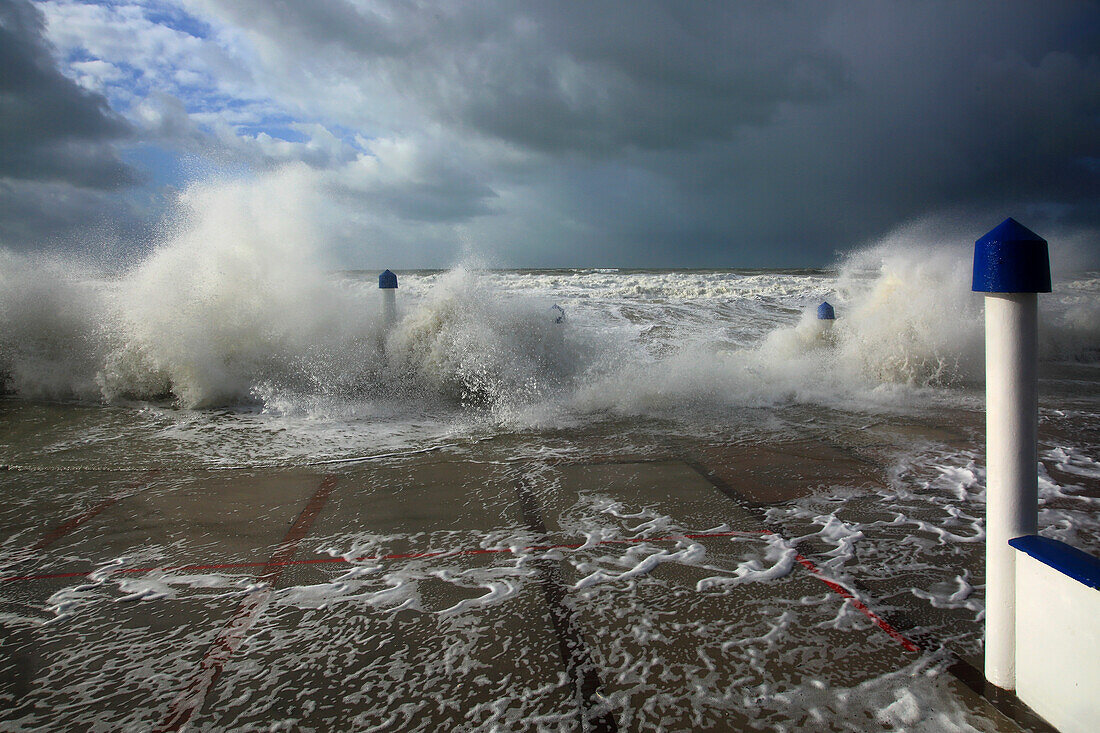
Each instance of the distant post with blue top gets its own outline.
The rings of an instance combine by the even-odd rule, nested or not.
[[[1016,687],[1015,652],[1015,554],[1008,541],[1037,531],[1037,468],[1038,352],[1037,293],[1052,292],[1047,242],[1010,217],[975,242],[972,290],[985,293],[987,453],[985,679],[1003,689],[1012,690]]]
[[[817,328],[816,333],[818,338],[826,344],[832,346],[835,342],[835,335],[833,328],[836,318],[834,308],[828,301],[824,301],[817,307]]]
[[[396,319],[396,290],[398,287],[398,282],[396,274],[387,269],[379,275],[379,287],[382,293],[383,313],[383,320],[385,328],[388,329],[392,326]]]

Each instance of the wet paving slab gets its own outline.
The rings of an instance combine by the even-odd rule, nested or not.
[[[484,456],[429,455],[331,470],[239,471],[93,477],[35,508],[34,495],[47,489],[38,473],[4,477],[29,500],[19,519],[4,513],[5,552],[30,546],[37,520],[39,539],[114,496],[118,498],[6,571],[0,589],[3,642],[0,658],[0,727],[27,730],[334,730],[601,730],[882,729],[884,708],[904,717],[896,692],[911,683],[940,698],[953,717],[981,730],[1017,730],[947,675],[935,675],[931,661],[874,613],[875,602],[829,580],[809,545],[794,547],[762,508],[766,501],[737,501],[736,458],[724,464],[713,455],[580,462],[505,460],[490,451]],[[839,466],[835,457],[820,464],[849,483],[859,461]]]

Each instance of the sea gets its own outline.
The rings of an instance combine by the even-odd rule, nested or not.
[[[503,463],[552,464],[674,455],[704,456],[736,480],[759,514],[803,549],[814,546],[829,576],[880,592],[880,600],[921,618],[923,631],[961,655],[980,656],[983,585],[975,558],[985,537],[983,297],[972,292],[968,243],[894,240],[867,246],[822,269],[499,269],[471,260],[446,270],[397,270],[396,315],[385,319],[377,270],[340,270],[296,238],[231,237],[199,228],[174,235],[124,267],[106,268],[85,259],[0,253],[0,485],[29,475],[78,477],[84,472],[334,471],[429,453]],[[1039,532],[1100,555],[1100,273],[1060,268],[1058,242],[1050,243],[1055,287],[1040,302]],[[612,515],[634,531],[683,532],[656,511],[595,500],[574,508],[570,521],[583,542]],[[877,723],[902,725],[936,696],[903,698],[893,678],[877,693]],[[78,612],[59,595],[40,609],[6,611],[9,629]],[[50,489],[50,481],[6,499],[5,516],[30,513]],[[30,531],[4,531],[2,551],[11,555],[32,543]],[[645,556],[602,580],[646,573]],[[853,704],[836,695],[813,703],[826,712]],[[835,321],[817,318],[824,301],[834,306]],[[836,455],[836,472],[809,470]],[[889,583],[916,568],[921,582]],[[698,563],[690,552],[663,561]],[[780,695],[761,705],[796,705]]]
[[[981,422],[984,396],[983,298],[970,289],[970,252],[965,246],[892,244],[854,252],[829,269],[492,269],[463,265],[446,270],[398,271],[397,318],[385,323],[377,271],[325,269],[309,251],[268,241],[239,242],[193,235],[176,238],[122,271],[107,272],[63,258],[30,257],[0,250],[0,367],[5,423],[0,463],[13,468],[68,469],[122,466],[222,468],[316,465],[510,434],[565,441],[572,450],[585,450],[586,436],[614,433],[617,440],[640,448],[673,435],[759,443],[828,434],[850,424],[888,422],[896,416],[922,416],[952,428]],[[1100,364],[1100,272],[1055,273],[1054,293],[1040,296],[1042,453],[1086,465],[1097,452],[1097,389]],[[826,300],[835,308],[835,321],[818,320],[817,309]]]

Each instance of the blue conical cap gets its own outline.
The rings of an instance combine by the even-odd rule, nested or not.
[[[819,320],[835,320],[835,314],[833,306],[826,301],[825,301],[817,307],[817,316]]]
[[[1046,240],[1018,222],[1014,218],[1009,217],[996,227],[978,240],[976,244],[982,244],[998,242],[1011,242],[1015,241],[1028,242],[1037,242],[1047,244]]]
[[[394,289],[398,288],[398,283],[397,276],[390,270],[387,269],[379,275],[379,289]]]
[[[972,290],[979,292],[1010,293],[1028,293],[1051,292],[1051,286],[1048,247],[1047,241],[1010,217],[975,242]]]

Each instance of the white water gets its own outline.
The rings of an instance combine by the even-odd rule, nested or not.
[[[898,463],[885,486],[873,492],[841,487],[767,510],[775,535],[669,540],[683,534],[727,532],[730,527],[684,525],[676,498],[659,505],[591,486],[564,503],[559,526],[566,540],[587,539],[579,547],[540,551],[529,532],[506,523],[494,529],[371,532],[355,527],[310,537],[305,555],[344,558],[348,564],[278,587],[219,683],[214,727],[246,726],[284,714],[287,727],[308,727],[338,710],[355,709],[367,720],[382,721],[404,706],[417,713],[404,728],[431,731],[430,715],[440,701],[509,700],[492,718],[505,727],[569,728],[573,719],[568,679],[520,672],[560,668],[552,638],[532,645],[514,625],[548,626],[539,607],[537,559],[560,563],[577,610],[601,653],[606,698],[626,723],[640,730],[681,728],[726,715],[752,715],[745,728],[877,730],[879,725],[911,730],[983,730],[982,719],[945,689],[944,656],[934,650],[907,657],[857,610],[804,572],[794,560],[796,551],[811,555],[824,576],[854,589],[878,608],[917,609],[924,630],[959,653],[980,654],[977,635],[983,613],[980,586],[966,569],[982,551],[982,473],[973,456],[929,446]],[[30,729],[48,727],[49,711],[87,721],[83,707],[96,710],[96,723],[113,727],[148,727],[160,713],[148,699],[170,700],[207,650],[210,633],[188,633],[182,621],[162,625],[130,622],[104,639],[104,619],[122,613],[189,614],[188,622],[207,632],[217,629],[255,586],[249,571],[168,569],[126,576],[123,567],[174,565],[187,546],[155,545],[136,548],[48,596],[45,608],[2,617],[8,629],[94,639],[70,644],[67,665],[48,666],[39,682],[37,706],[23,705],[16,720]],[[1100,523],[1073,485],[1046,478],[1041,492],[1042,506],[1096,541]],[[1094,461],[1077,451],[1057,448],[1044,456],[1058,471],[1096,473]],[[550,500],[562,487],[556,469],[525,460],[514,471],[536,470],[540,496]],[[461,729],[476,730],[484,724],[483,710],[470,704],[447,712]],[[501,486],[484,486],[466,495],[475,506],[500,504]],[[334,709],[282,701],[288,689]],[[384,559],[387,553],[408,548],[444,554]],[[65,551],[70,560],[96,547],[87,539]],[[1074,541],[1062,526],[1049,525],[1043,533]],[[334,704],[318,692],[337,678]],[[393,501],[386,486],[375,488],[379,502]],[[472,558],[460,552],[480,549],[500,553]],[[865,668],[888,670],[868,677]],[[117,684],[120,676],[141,684]]]
[[[892,241],[851,255],[835,272],[631,271],[484,272],[459,268],[446,273],[405,273],[398,293],[401,319],[392,333],[382,334],[374,274],[334,274],[314,239],[296,170],[257,185],[197,186],[187,193],[173,233],[119,278],[102,279],[74,265],[4,254],[0,276],[0,362],[8,391],[26,398],[67,398],[112,403],[143,400],[189,408],[252,405],[271,413],[300,414],[334,411],[361,417],[374,404],[487,408],[500,422],[518,424],[606,413],[663,417],[678,407],[768,405],[800,402],[888,407],[923,398],[921,387],[943,388],[978,380],[981,374],[981,297],[970,292],[968,249],[929,241]],[[1042,298],[1045,357],[1095,360],[1100,339],[1100,277],[1080,274],[1056,283],[1056,294]],[[831,339],[824,339],[812,309],[828,297],[840,314]],[[566,309],[566,321],[556,325],[554,303]]]

